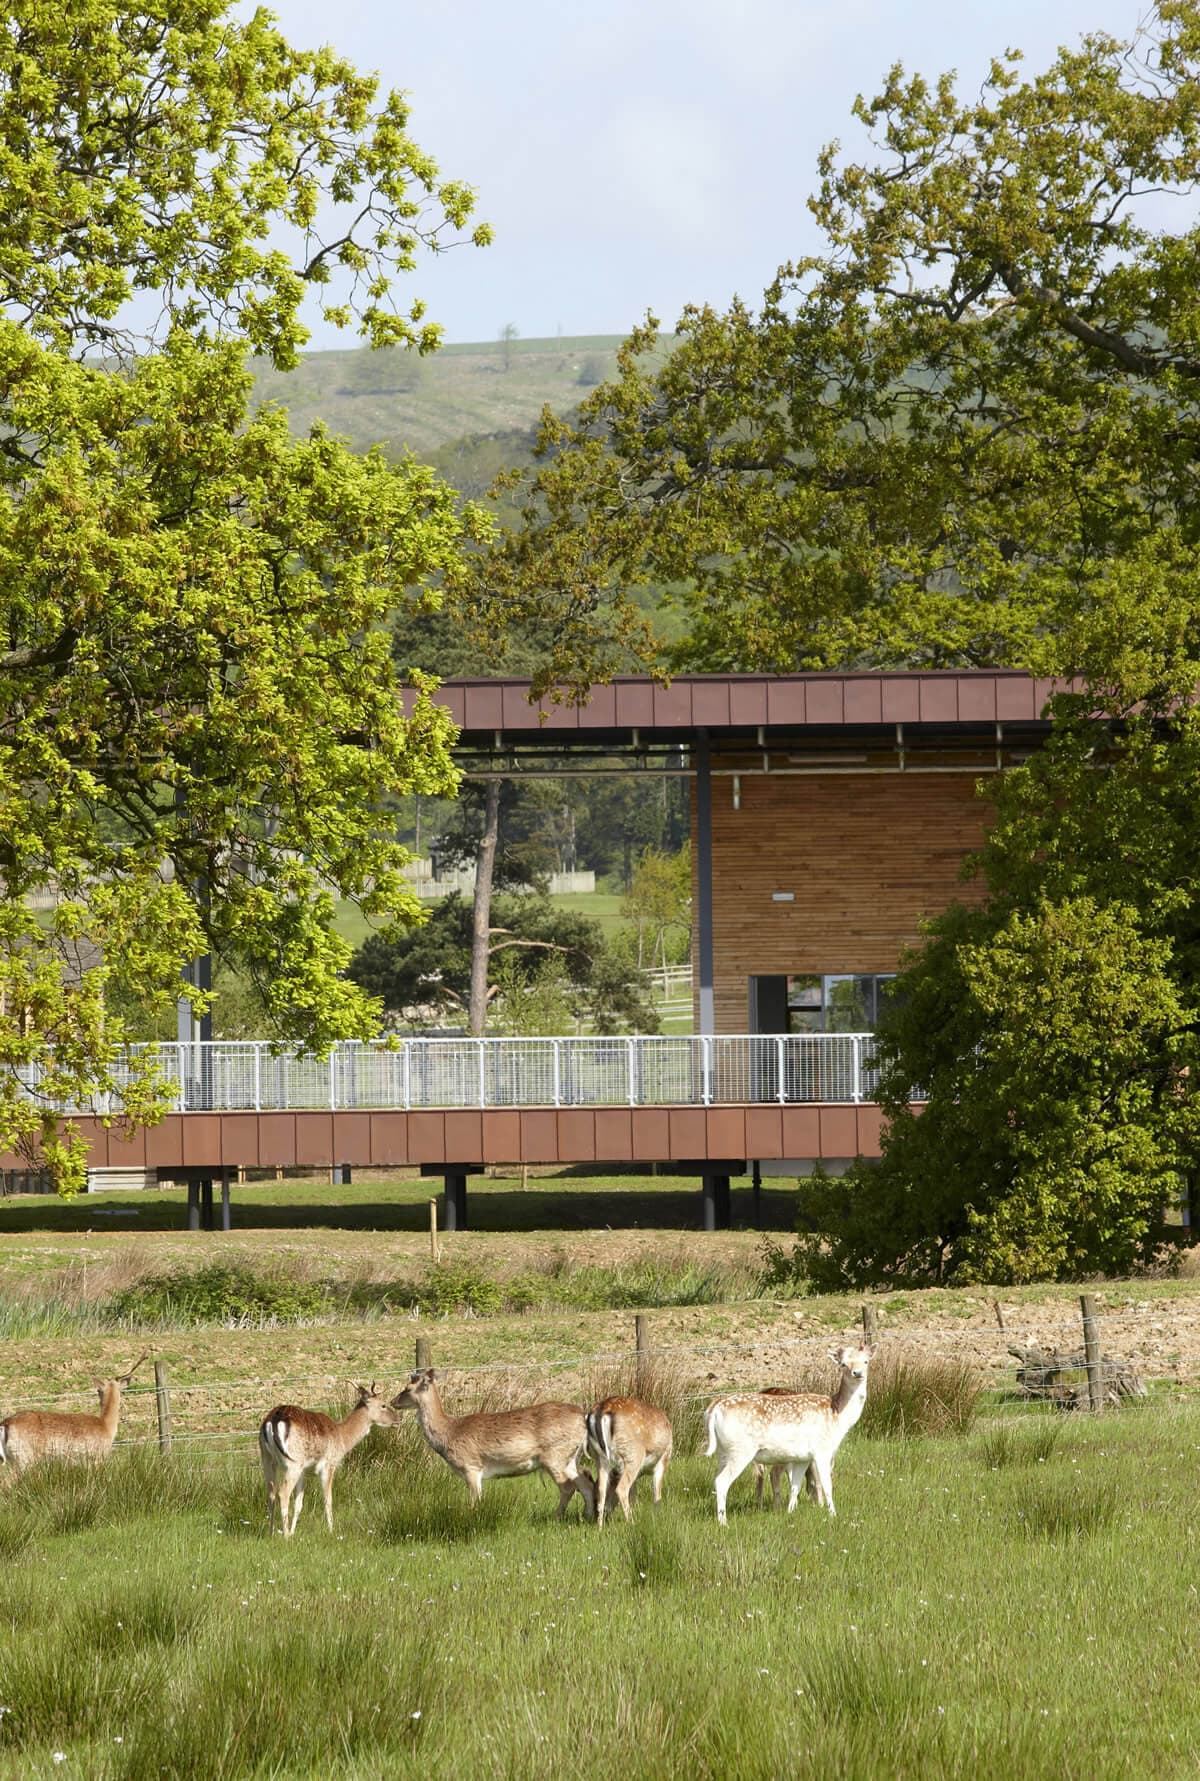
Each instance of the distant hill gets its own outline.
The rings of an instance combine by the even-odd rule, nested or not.
[[[303,434],[318,419],[361,451],[378,444],[396,455],[406,449],[429,460],[451,443],[499,435],[530,434],[546,404],[560,412],[573,408],[594,385],[614,374],[621,336],[586,336],[446,346],[426,359],[397,349],[330,351],[309,353],[295,371],[283,374],[264,362],[255,363],[257,400],[277,401],[288,408],[293,432]]]

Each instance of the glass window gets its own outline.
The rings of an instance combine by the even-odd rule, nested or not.
[[[893,980],[893,974],[830,973],[789,975],[787,981],[788,1031],[795,1032],[864,1033],[876,1030],[886,988]]]

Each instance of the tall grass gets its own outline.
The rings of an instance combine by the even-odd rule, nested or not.
[[[164,1775],[221,1781],[260,1776],[378,1781],[404,1775],[558,1776],[617,1752],[633,1781],[716,1781],[716,1777],[952,1777],[1194,1775],[1200,1757],[1190,1630],[1193,1597],[1178,1538],[1191,1513],[1200,1410],[1152,1404],[1135,1418],[1101,1417],[1069,1426],[1045,1465],[980,1466],[987,1440],[911,1435],[902,1442],[857,1428],[838,1456],[838,1520],[802,1500],[792,1517],[756,1511],[749,1478],[734,1487],[727,1529],[715,1526],[711,1462],[680,1452],[659,1510],[639,1501],[631,1527],[556,1523],[557,1491],[534,1478],[489,1482],[480,1509],[409,1425],[379,1438],[379,1452],[342,1471],[332,1540],[319,1513],[304,1517],[294,1540],[268,1539],[253,1453],[189,1465],[185,1479],[155,1457],[120,1453],[92,1476],[88,1525],[62,1532],[65,1478],[50,1468],[0,1492],[0,1525],[27,1528],[4,1562],[0,1620],[0,1777],[63,1773],[120,1781]]]

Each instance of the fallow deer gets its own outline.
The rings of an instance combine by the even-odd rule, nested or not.
[[[814,1393],[744,1394],[717,1400],[706,1409],[707,1456],[718,1454],[722,1463],[715,1482],[718,1523],[726,1523],[726,1498],[731,1484],[750,1463],[786,1465],[790,1482],[788,1513],[794,1509],[804,1471],[810,1466],[815,1470],[817,1498],[833,1516],[832,1461],[843,1438],[860,1418],[866,1400],[868,1367],[874,1351],[868,1347],[844,1346],[830,1353],[842,1376],[832,1397]]]
[[[652,1472],[653,1502],[660,1502],[665,1469],[672,1455],[673,1435],[670,1421],[662,1410],[641,1400],[621,1397],[608,1397],[587,1414],[586,1423],[589,1450],[598,1467],[596,1509],[598,1524],[603,1525],[610,1479],[616,1478],[616,1496],[627,1521],[631,1518],[631,1500],[638,1478],[647,1471]]]
[[[781,1461],[769,1466],[773,1509],[779,1507],[784,1466]],[[762,1508],[767,1467],[756,1461],[753,1468],[754,1472],[757,1508]],[[819,1501],[814,1470],[810,1464],[805,1473],[805,1489],[811,1500]],[[762,1389],[760,1396],[779,1396],[790,1395],[793,1388],[788,1387],[770,1386]]]
[[[376,1425],[395,1426],[399,1418],[377,1393],[374,1382],[369,1386],[357,1385],[357,1401],[348,1415],[339,1421],[324,1413],[287,1405],[278,1405],[266,1415],[259,1429],[259,1448],[268,1497],[269,1533],[273,1533],[278,1503],[284,1536],[293,1535],[302,1508],[307,1474],[314,1471],[321,1482],[328,1530],[333,1531],[332,1490],[335,1473],[344,1458]]]
[[[413,1372],[404,1390],[391,1402],[393,1411],[416,1410],[425,1440],[466,1483],[472,1503],[480,1502],[484,1480],[545,1471],[559,1487],[558,1516],[562,1518],[575,1491],[583,1497],[587,1516],[594,1519],[594,1486],[590,1474],[579,1464],[586,1450],[587,1430],[583,1409],[565,1402],[547,1402],[505,1412],[483,1412],[457,1417],[448,1414],[442,1404],[432,1367]]]
[[[0,1423],[0,1462],[10,1464],[18,1471],[40,1460],[53,1459],[97,1463],[106,1458],[111,1450],[118,1430],[122,1393],[129,1385],[133,1375],[147,1357],[144,1353],[125,1375],[104,1380],[94,1379],[100,1406],[100,1414],[28,1411],[18,1412]]]

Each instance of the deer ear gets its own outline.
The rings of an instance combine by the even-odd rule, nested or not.
[[[840,1366],[843,1360],[844,1348],[838,1348],[829,1350],[829,1357],[835,1364]]]

